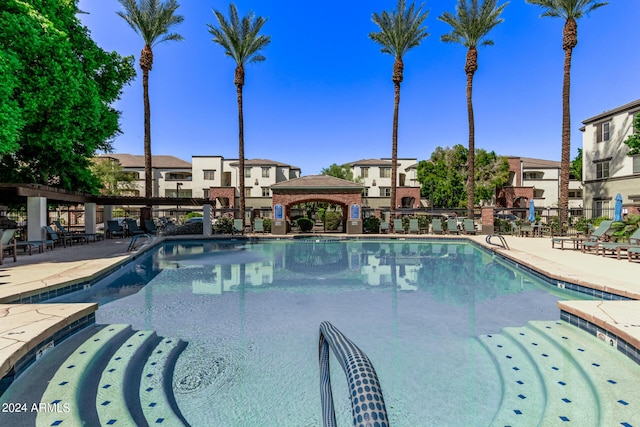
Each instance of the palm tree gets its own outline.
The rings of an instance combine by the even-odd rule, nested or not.
[[[422,25],[429,12],[422,13],[422,5],[416,10],[414,2],[407,8],[404,0],[398,0],[397,9],[391,12],[383,11],[379,16],[376,12],[372,16],[372,20],[380,28],[381,32],[373,32],[369,34],[370,38],[382,46],[381,52],[393,55],[395,59],[392,77],[394,85],[394,112],[392,134],[392,160],[390,206],[391,215],[393,218],[397,204],[396,199],[397,173],[397,150],[398,116],[400,97],[400,85],[403,80],[403,56],[412,48],[418,46],[421,41],[430,35]],[[392,221],[390,227],[394,227]]]
[[[260,62],[267,58],[258,53],[271,42],[271,36],[258,35],[268,18],[256,17],[252,11],[240,20],[235,4],[231,3],[229,7],[229,21],[217,10],[213,10],[218,22],[219,28],[208,24],[209,31],[213,36],[213,42],[223,46],[226,55],[234,59],[236,65],[234,82],[236,86],[238,109],[239,143],[239,187],[240,215],[244,225],[245,217],[245,193],[244,148],[243,94],[243,86],[245,82],[245,64]]]
[[[504,20],[499,17],[507,3],[497,6],[497,0],[482,0],[481,5],[479,0],[470,0],[470,4],[465,0],[458,0],[455,16],[448,12],[443,13],[438,19],[448,24],[454,29],[450,32],[441,36],[442,42],[458,43],[467,48],[465,71],[467,79],[466,93],[469,129],[468,154],[467,215],[470,219],[474,217],[475,195],[475,132],[474,115],[472,99],[473,77],[478,68],[478,45],[494,45],[493,41],[485,38],[492,29]]]
[[[577,19],[581,18],[596,9],[609,3],[593,0],[527,0],[525,2],[543,7],[544,11],[541,17],[559,17],[565,20],[563,31],[563,40],[562,47],[565,52],[564,61],[564,71],[562,95],[562,137],[560,183],[559,214],[559,220],[562,234],[563,226],[567,221],[568,213],[569,178],[570,174],[570,136],[571,129],[570,106],[570,77],[572,52],[578,42],[577,35]]]
[[[118,0],[126,10],[115,12],[130,25],[135,32],[141,36],[145,44],[141,52],[139,64],[143,74],[144,129],[145,182],[145,198],[153,197],[152,176],[152,165],[150,121],[150,108],[148,84],[149,76],[153,63],[153,53],[152,48],[159,43],[167,41],[180,41],[184,38],[179,34],[170,32],[171,28],[183,21],[183,16],[174,14],[179,6],[176,0],[169,0],[165,2],[161,0]]]

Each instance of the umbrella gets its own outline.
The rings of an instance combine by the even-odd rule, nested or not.
[[[529,214],[528,221],[530,222],[534,222],[535,220],[534,199],[530,199],[529,204]]]
[[[618,193],[615,198],[614,218],[612,219],[615,221],[622,221],[622,194]]]

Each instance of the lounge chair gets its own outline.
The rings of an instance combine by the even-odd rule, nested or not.
[[[144,227],[147,233],[155,235],[157,234],[158,230],[154,221],[150,219],[146,219],[148,220],[144,220]]]
[[[125,233],[121,226],[119,224],[117,220],[110,220],[108,221],[107,222],[107,238],[121,237],[125,237]]]
[[[404,226],[403,228],[403,223],[401,218],[393,218],[392,220],[394,233],[405,233]]]
[[[633,258],[640,259],[640,247],[631,247],[627,249],[627,253],[628,261],[631,262]]]
[[[475,235],[477,232],[475,226],[474,220],[469,218],[463,220],[463,225],[464,233],[467,234],[471,234]]]
[[[459,234],[459,231],[457,223],[457,219],[453,218],[449,218],[447,221],[447,234]]]
[[[564,249],[565,243],[572,243],[574,251],[576,250],[586,243],[593,241],[598,242],[603,235],[610,230],[611,225],[613,221],[607,220],[601,222],[600,226],[587,237],[552,237],[552,249],[559,245],[560,249]]]
[[[16,241],[15,237],[16,229],[5,229],[0,232],[0,265],[3,264],[4,255],[6,251],[8,255],[13,256],[14,262],[17,262],[17,248]]]
[[[581,245],[581,249],[583,253],[590,251],[592,248],[597,249],[598,245],[604,241],[608,240],[612,225],[613,221],[609,220],[601,222],[600,226],[589,236],[583,240]]]
[[[47,240],[52,241],[54,246],[57,244],[62,244],[65,248],[67,245],[67,243],[72,244],[72,240],[71,237],[64,234],[60,234],[55,231],[51,226],[44,226],[47,234]]]
[[[256,233],[261,232],[259,233],[264,233],[264,220],[260,218],[256,218],[254,221],[254,232]]]
[[[389,223],[386,221],[382,221],[380,224],[379,228],[379,232],[380,234],[384,233],[388,233],[389,229]]]
[[[234,219],[233,227],[233,231],[234,235],[235,233],[244,234],[244,226],[243,219]]]
[[[627,251],[632,248],[640,247],[640,228],[629,237],[628,242],[598,242],[596,246],[596,254],[599,254],[602,250],[602,257],[606,256],[607,252],[612,252],[610,253],[616,255],[617,259],[621,258],[621,251]]]
[[[533,228],[531,223],[529,222],[524,222],[520,224],[519,230],[519,234],[522,238],[526,232],[528,237],[533,237]]]
[[[73,241],[79,242],[83,241],[88,244],[89,238],[92,238],[95,242],[96,238],[96,234],[77,232],[73,232],[69,230],[62,226],[58,219],[53,222],[60,234],[65,235]]]
[[[129,236],[133,236],[145,234],[145,231],[140,228],[139,227],[136,220],[132,219],[127,219],[125,221],[127,228],[127,232]]]
[[[433,234],[443,234],[442,223],[440,219],[433,219],[432,226],[432,230]]]
[[[411,218],[409,221],[409,233],[413,233],[420,234],[419,223],[418,219],[416,218]]]

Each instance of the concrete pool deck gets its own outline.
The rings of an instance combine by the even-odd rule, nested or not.
[[[111,239],[47,251],[41,254],[20,255],[17,262],[7,259],[0,267],[0,379],[8,374],[18,359],[79,317],[98,309],[96,304],[26,304],[17,302],[24,298],[76,284],[81,284],[92,278],[97,277],[105,270],[125,262],[136,253],[126,253],[129,239]],[[511,250],[502,250],[485,242],[486,235],[458,237],[471,240],[519,263],[536,270],[552,278],[627,297],[635,301],[567,301],[559,303],[559,307],[613,333],[640,350],[640,263],[571,250],[551,249],[551,238],[505,237]],[[380,237],[404,239],[445,238],[450,241],[454,236],[410,235],[380,235]],[[346,235],[332,234],[325,237],[340,238]],[[16,334],[22,330],[30,332]],[[372,238],[370,234],[361,237]]]

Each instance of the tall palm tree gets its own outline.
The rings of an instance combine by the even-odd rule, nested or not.
[[[152,68],[153,62],[153,53],[152,48],[159,43],[167,41],[180,41],[184,38],[176,33],[170,32],[172,28],[182,22],[184,18],[175,13],[179,6],[176,0],[169,0],[165,1],[159,0],[119,0],[125,11],[115,12],[128,23],[135,32],[141,36],[145,44],[141,52],[139,64],[143,74],[144,129],[145,184],[145,197],[150,198],[153,194],[153,188],[151,142],[151,135],[149,91],[148,87],[149,81],[149,72]]]
[[[380,32],[373,32],[368,35],[371,39],[382,46],[381,52],[393,55],[395,59],[392,77],[394,85],[394,112],[392,134],[392,159],[390,204],[391,216],[394,217],[397,204],[396,198],[397,176],[397,150],[398,116],[400,97],[400,85],[403,80],[403,57],[410,49],[419,45],[429,34],[422,25],[429,12],[422,13],[422,5],[416,9],[414,2],[407,8],[404,0],[398,0],[397,9],[390,12],[384,11],[380,14],[373,13],[372,18],[373,22],[380,28]],[[393,227],[392,221],[389,227]]]
[[[478,68],[478,45],[494,45],[493,41],[486,38],[487,34],[496,26],[504,21],[499,17],[507,3],[497,6],[497,0],[470,0],[470,4],[465,0],[459,0],[455,15],[445,11],[438,19],[448,24],[454,29],[450,32],[441,36],[442,42],[458,43],[467,48],[465,71],[467,79],[466,92],[469,131],[468,150],[467,216],[473,219],[475,202],[475,128],[472,98],[473,80],[474,75]]]
[[[245,82],[245,64],[260,62],[266,59],[259,51],[266,47],[271,42],[271,37],[258,34],[268,19],[263,17],[256,17],[252,11],[240,20],[235,4],[231,3],[229,7],[229,21],[217,10],[213,10],[218,22],[218,28],[208,24],[209,31],[213,36],[213,42],[223,46],[226,55],[234,59],[236,65],[234,83],[236,85],[238,110],[239,142],[239,203],[240,215],[244,225],[245,217],[245,193],[244,148],[243,94],[243,86]]]
[[[577,19],[581,18],[597,8],[608,4],[608,2],[599,2],[595,0],[527,0],[525,2],[543,7],[544,11],[541,17],[559,17],[565,20],[563,31],[563,40],[562,47],[565,53],[564,58],[564,71],[562,95],[562,131],[560,185],[559,212],[559,221],[561,225],[561,234],[563,229],[563,224],[567,223],[570,167],[570,135],[571,129],[570,106],[570,77],[572,52],[578,42],[577,33]]]

